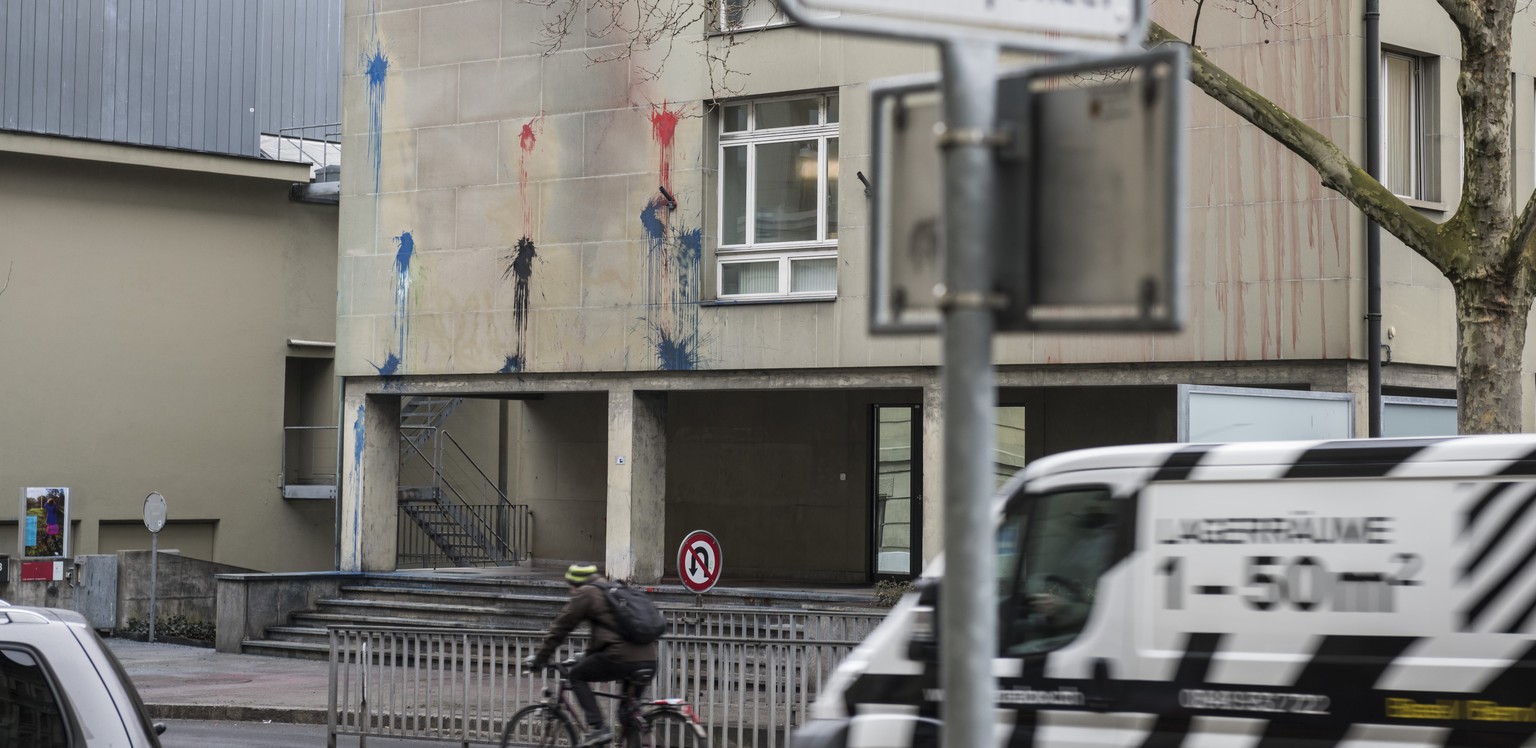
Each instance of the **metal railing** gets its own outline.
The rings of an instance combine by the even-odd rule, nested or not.
[[[458,566],[466,563],[517,564],[527,559],[531,550],[532,514],[526,504],[513,504],[447,431],[421,426],[431,434],[427,445],[431,456],[416,445],[415,440],[402,440],[403,457],[399,474],[402,493],[397,541],[397,566],[424,567]],[[427,516],[442,518],[457,525],[452,534],[453,542],[433,528]]]
[[[286,426],[283,430],[283,441],[281,461],[282,488],[289,486],[337,486],[337,467],[336,426]]]
[[[883,613],[792,610],[765,608],[671,606],[661,605],[669,635],[695,636],[718,639],[777,640],[804,640],[863,641],[885,617]]]
[[[288,160],[310,163],[314,172],[325,173],[326,166],[339,165],[340,156],[341,122],[315,125],[288,127],[279,129],[276,138],[276,161]]]
[[[540,699],[544,688],[553,685],[552,674],[520,673],[518,663],[538,649],[543,633],[524,631],[331,626],[327,745],[336,746],[338,736],[407,738],[465,743],[496,742],[507,719],[522,707]],[[787,745],[789,732],[805,721],[808,707],[833,669],[859,642],[840,639],[740,639],[669,635],[659,643],[658,674],[649,692],[654,697],[686,697],[709,730],[714,745],[747,748],[776,748]],[[580,652],[587,642],[572,636],[555,656],[563,658]]]

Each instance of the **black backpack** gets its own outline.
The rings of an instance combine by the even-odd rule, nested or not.
[[[616,633],[626,642],[639,645],[650,644],[662,638],[666,627],[666,622],[660,610],[644,591],[621,582],[610,582],[597,583],[603,590],[614,620]]]

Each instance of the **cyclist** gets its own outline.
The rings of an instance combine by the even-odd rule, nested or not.
[[[590,683],[625,680],[636,671],[644,669],[656,670],[657,648],[655,644],[638,645],[625,641],[619,634],[604,591],[597,584],[606,581],[595,564],[576,563],[567,568],[565,576],[571,591],[570,599],[552,622],[540,648],[524,663],[535,669],[544,669],[557,648],[572,631],[584,621],[592,624],[588,650],[568,674],[571,687],[585,715],[589,730],[579,745],[592,746],[612,739],[612,731],[606,723],[591,689]]]

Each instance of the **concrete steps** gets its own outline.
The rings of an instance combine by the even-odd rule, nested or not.
[[[517,576],[478,575],[449,572],[398,572],[390,574],[369,574],[338,588],[338,594],[317,600],[312,609],[292,614],[284,624],[268,627],[260,638],[246,638],[242,643],[242,652],[275,656],[327,659],[329,655],[329,625],[494,629],[542,631],[568,599],[568,587],[562,580]],[[651,588],[651,595],[661,607],[723,606],[747,610],[778,609],[868,609],[869,594],[751,589],[717,590],[701,598],[676,585]]]

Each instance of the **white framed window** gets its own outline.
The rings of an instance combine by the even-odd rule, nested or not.
[[[724,33],[789,25],[794,23],[779,7],[775,0],[717,0],[714,15],[714,31]]]
[[[1436,66],[1433,58],[1395,51],[1384,51],[1382,55],[1382,77],[1381,96],[1384,156],[1382,164],[1383,183],[1398,196],[1434,202],[1439,199],[1439,157],[1436,145],[1437,110]]]
[[[720,111],[719,230],[717,293],[719,298],[822,296],[836,295],[836,281],[839,100],[835,92],[726,103]]]

